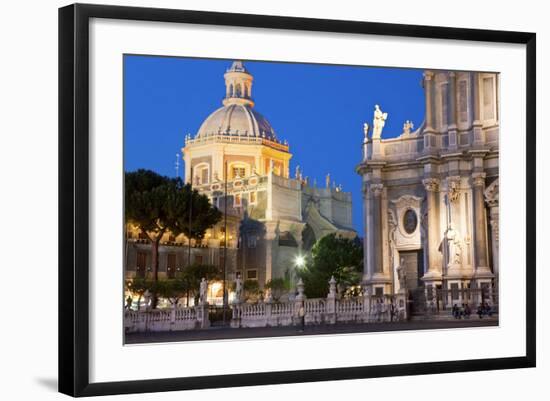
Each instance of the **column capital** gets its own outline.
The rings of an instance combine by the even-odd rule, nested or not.
[[[439,190],[440,183],[440,179],[434,178],[426,178],[422,180],[422,182],[426,190],[430,192],[435,192]]]
[[[481,187],[485,185],[485,181],[486,173],[482,172],[477,172],[479,173],[473,173],[472,176],[472,180],[474,187]]]
[[[375,196],[380,196],[382,192],[384,185],[381,183],[378,183],[374,184],[370,184],[369,188]]]
[[[423,74],[424,79],[427,80],[432,80],[432,79],[434,75],[435,74],[431,71],[425,71]]]

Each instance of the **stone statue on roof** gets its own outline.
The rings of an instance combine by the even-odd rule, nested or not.
[[[374,117],[373,124],[373,131],[372,138],[375,139],[380,139],[381,137],[382,130],[385,124],[385,122],[388,116],[388,113],[383,113],[379,106],[380,105],[375,105]]]

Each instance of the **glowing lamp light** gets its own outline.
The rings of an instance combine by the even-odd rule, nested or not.
[[[297,255],[295,259],[295,265],[298,267],[303,267],[305,264],[305,260],[304,256],[300,255]]]

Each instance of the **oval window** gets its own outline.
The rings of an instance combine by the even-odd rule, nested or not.
[[[417,227],[418,221],[417,215],[415,211],[411,209],[409,209],[404,213],[403,218],[403,226],[406,232],[406,233],[410,234],[414,233]]]

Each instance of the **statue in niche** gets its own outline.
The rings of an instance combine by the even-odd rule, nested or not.
[[[445,236],[448,244],[448,265],[460,265],[462,262],[462,247],[459,233],[453,226],[451,222]]]
[[[389,210],[388,213],[389,239],[390,257],[390,264],[395,275],[396,274],[398,278],[400,273],[399,258],[399,253],[397,249],[397,243],[396,234],[398,225],[393,211]],[[404,287],[400,285],[400,289]]]
[[[382,130],[385,124],[385,122],[388,116],[388,113],[383,113],[379,106],[380,105],[375,105],[374,117],[373,124],[373,131],[372,138],[375,139],[380,139],[381,137]]]

